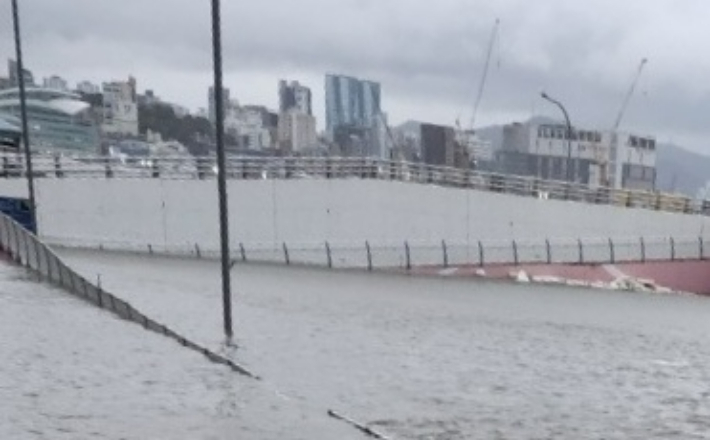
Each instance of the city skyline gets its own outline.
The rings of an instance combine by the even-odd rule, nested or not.
[[[379,81],[387,92],[383,104],[393,125],[412,119],[451,125],[460,115],[462,121],[469,121],[491,27],[497,17],[501,20],[500,38],[495,47],[490,77],[478,119],[478,126],[525,119],[533,115],[558,116],[555,110],[538,98],[541,87],[565,102],[576,125],[603,129],[611,126],[640,58],[649,57],[649,66],[623,124],[628,131],[654,133],[662,141],[672,140],[699,151],[710,152],[704,143],[710,132],[703,115],[710,113],[709,91],[705,81],[710,68],[692,48],[708,33],[700,18],[710,13],[710,5],[696,0],[679,5],[666,1],[595,2],[591,4],[572,4],[558,0],[529,4],[520,0],[506,0],[477,5],[475,12],[463,0],[446,0],[435,5],[412,5],[394,0],[385,4],[359,4],[336,1],[309,0],[293,5],[225,5],[225,82],[239,101],[277,108],[278,100],[273,84],[281,78],[295,78],[313,90],[314,113],[322,131],[324,124],[323,74],[333,71]],[[57,73],[73,82],[87,79],[97,82],[109,78],[139,77],[145,87],[157,90],[164,99],[186,105],[193,110],[204,106],[204,91],[210,83],[209,14],[201,5],[186,2],[173,7],[170,24],[155,19],[167,5],[159,0],[147,4],[133,0],[109,10],[90,3],[65,4],[36,0],[23,5],[26,64],[45,77]],[[10,14],[0,13],[0,58],[12,55]],[[279,30],[274,37],[255,37],[258,21],[237,18],[268,16],[270,25]],[[357,19],[352,26],[339,26],[337,18],[341,13]],[[304,11],[299,30],[289,18]],[[59,15],[68,20],[54,20]]]

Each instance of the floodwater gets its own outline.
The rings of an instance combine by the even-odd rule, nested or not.
[[[199,355],[184,349],[170,340],[147,332],[138,326],[115,318],[60,291],[28,279],[25,270],[2,263],[0,267],[0,440],[42,439],[181,440],[205,439],[214,440],[244,438],[265,439],[364,438],[358,432],[328,418],[325,413],[280,396],[263,384],[237,375],[224,368],[213,365]]]
[[[236,266],[233,272],[235,319],[238,349],[228,352],[233,358],[264,378],[268,387],[307,407],[336,409],[395,438],[428,439],[623,439],[710,438],[710,302],[707,298],[610,292],[479,282],[463,279],[426,278],[268,266]],[[67,261],[91,280],[100,277],[104,288],[128,300],[147,314],[202,343],[215,348],[223,347],[219,269],[218,262],[61,250]],[[311,438],[335,438],[324,432]]]

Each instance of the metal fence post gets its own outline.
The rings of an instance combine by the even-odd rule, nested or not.
[[[405,241],[405,253],[406,263],[406,267],[407,271],[412,269],[411,258],[411,254],[410,247],[408,241]]]
[[[247,257],[244,245],[242,244],[244,243],[240,243],[239,245],[241,257],[243,262],[247,262]]]
[[[283,246],[283,250],[284,254],[285,262],[287,265],[290,265],[290,258],[288,249],[286,244],[284,241]]]
[[[612,238],[609,238],[609,242],[610,256],[610,262],[611,264],[615,264],[616,263],[615,254],[615,247]]]
[[[329,242],[326,241],[325,245],[326,251],[328,268],[331,269],[333,268],[333,264],[331,250],[329,243]]]
[[[515,266],[516,266],[520,265],[518,247],[517,243],[514,239],[512,243],[514,262]]]
[[[640,240],[641,260],[642,264],[646,262],[646,252],[645,241],[643,237],[641,237]]]
[[[367,257],[368,271],[372,271],[373,269],[372,255],[371,248],[369,242],[370,241],[366,241],[366,253]]]
[[[485,266],[485,262],[484,247],[482,242],[480,241],[478,241],[479,255],[479,264],[482,268],[483,267]]]
[[[546,246],[547,260],[547,264],[552,264],[552,253],[551,244],[549,239],[546,239]]]
[[[578,239],[579,255],[579,264],[584,264],[584,252],[583,243],[581,239]]]
[[[443,267],[448,269],[449,265],[449,261],[447,245],[445,240],[442,240],[443,261]]]
[[[704,260],[705,258],[704,244],[704,240],[703,237],[699,237],[699,254],[700,260]]]
[[[672,237],[670,237],[671,256],[671,261],[675,261],[676,260],[676,256],[675,239]]]

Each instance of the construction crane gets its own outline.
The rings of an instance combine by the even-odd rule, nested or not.
[[[474,131],[478,111],[484,94],[490,68],[490,64],[495,43],[497,39],[500,22],[500,20],[496,19],[492,32],[487,51],[485,63],[483,72],[479,86],[474,107],[470,125],[470,129]]]
[[[621,108],[612,129],[612,146],[613,150],[618,151],[618,132],[630,102],[634,94],[643,71],[648,62],[648,58],[643,58],[641,61],[635,74],[631,85],[623,100]],[[602,180],[607,186],[611,186],[611,182],[609,180],[608,160],[599,163],[601,164],[603,173]]]
[[[475,137],[475,129],[476,119],[484,94],[488,78],[493,51],[497,40],[499,30],[500,20],[496,19],[491,35],[486,54],[485,62],[475,101],[470,123],[469,129],[463,129],[461,125],[460,116],[456,120],[456,129],[458,141],[464,145],[468,149]]]
[[[621,125],[622,121],[632,97],[637,87],[640,78],[646,65],[648,62],[648,58],[643,58],[641,61],[633,80],[633,81],[625,97],[620,110],[617,118],[613,127],[613,131],[616,133]]]

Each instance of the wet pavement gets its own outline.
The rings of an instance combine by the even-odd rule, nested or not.
[[[58,290],[35,281],[22,269],[0,262],[0,439],[83,439],[140,440],[151,439],[172,440],[195,439],[216,440],[242,438],[267,439],[366,438],[352,428],[328,418],[325,410],[286,398],[269,386],[238,375],[225,368],[211,364],[204,357],[187,350],[170,340],[146,331],[139,326],[116,318]]]
[[[308,406],[334,408],[398,438],[427,439],[623,439],[710,438],[710,342],[710,299],[698,297],[595,291],[562,287],[520,286],[463,279],[427,278],[269,266],[245,265],[234,268],[235,320],[239,349],[229,354],[284,394]],[[144,312],[209,346],[219,348],[222,342],[219,267],[217,262],[62,250],[61,254],[91,280],[100,275],[105,288],[131,301]]]

